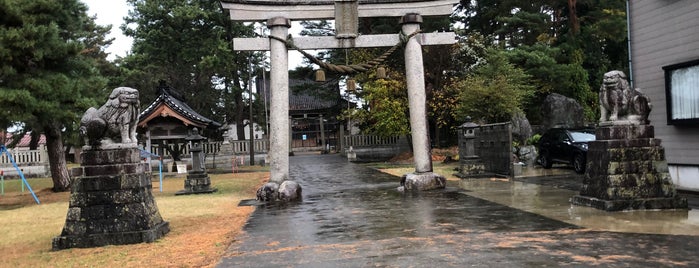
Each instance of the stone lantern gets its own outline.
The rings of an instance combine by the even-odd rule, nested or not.
[[[471,159],[478,158],[475,152],[475,140],[476,136],[475,134],[476,130],[480,125],[473,123],[470,117],[466,117],[466,122],[462,124],[459,128],[459,153],[460,159]]]
[[[459,152],[460,166],[458,175],[463,178],[466,177],[475,177],[485,175],[485,167],[477,154],[475,144],[477,139],[476,132],[479,127],[478,124],[473,123],[471,117],[466,117],[465,123],[459,126]]]
[[[201,136],[197,128],[194,128],[190,134],[184,139],[192,144],[190,149],[192,160],[192,168],[188,173],[187,177],[184,183],[184,190],[178,191],[176,195],[212,193],[218,190],[210,187],[210,179],[205,168],[205,155],[203,152],[202,144],[206,139],[206,137]]]
[[[190,142],[191,148],[190,150],[192,159],[192,170],[190,171],[197,172],[205,172],[205,166],[203,150],[202,146],[202,142],[206,141],[207,138],[200,135],[197,128],[193,128],[192,132],[184,139],[189,142]]]

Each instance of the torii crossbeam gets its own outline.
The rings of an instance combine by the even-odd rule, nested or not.
[[[300,49],[317,49],[379,47],[393,46],[400,41],[399,34],[377,35],[357,35],[357,22],[359,17],[401,17],[402,31],[405,36],[419,31],[423,16],[449,15],[458,0],[433,0],[429,1],[409,0],[285,0],[221,0],[223,8],[229,10],[231,20],[245,22],[266,21],[272,38],[237,38],[233,40],[235,50],[251,51],[256,50],[270,50],[271,60],[271,73],[270,148],[269,152],[271,171],[270,182],[278,184],[289,180],[289,163],[287,147],[289,143],[288,128],[289,124],[288,79],[288,51],[286,43],[282,41],[286,39],[291,20],[310,20],[335,19],[336,36],[326,37],[294,37],[294,45]],[[405,45],[406,74],[410,111],[410,121],[416,172],[406,175],[405,190],[426,190],[445,187],[445,177],[433,173],[427,124],[426,101],[423,60],[421,46],[428,45],[451,44],[455,43],[455,35],[453,32],[421,33],[409,39]]]

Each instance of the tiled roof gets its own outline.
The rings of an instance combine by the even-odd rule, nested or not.
[[[20,141],[15,147],[29,147],[29,144],[31,140],[31,133],[29,132],[22,137]],[[9,145],[11,143],[13,135],[12,133],[6,133],[5,136],[5,145]],[[41,145],[45,145],[46,143],[46,139],[45,135],[41,134],[38,144]]]
[[[182,98],[173,93],[173,89],[169,86],[162,82],[158,87],[159,95],[147,108],[143,110],[139,116],[139,122],[149,117],[152,113],[156,111],[159,106],[164,105],[168,106],[169,108],[185,118],[197,124],[205,126],[208,128],[216,128],[221,127],[221,123],[216,122],[210,119],[205,117],[192,109],[191,107],[186,104]]]
[[[289,85],[290,89],[289,94],[289,108],[291,113],[307,111],[314,111],[332,108],[340,104],[341,99],[337,82],[330,82],[323,84],[319,84],[311,80],[289,79]],[[263,82],[262,79],[258,79],[257,83],[257,87],[258,92],[264,92],[267,96],[266,100],[269,104],[270,98],[270,92],[269,94],[270,83],[269,79]]]

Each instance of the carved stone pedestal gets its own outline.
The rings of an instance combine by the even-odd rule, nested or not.
[[[162,219],[151,191],[151,174],[146,163],[140,163],[139,150],[135,148],[128,149],[86,150],[82,153],[82,165],[72,170],[74,180],[72,186],[69,206],[64,227],[61,235],[53,239],[53,250],[72,248],[80,248],[139,243],[144,242],[153,242],[169,232],[169,224]]]
[[[485,165],[480,158],[476,157],[474,158],[460,159],[460,163],[458,171],[455,175],[460,178],[478,178],[491,177],[495,175],[485,172]]]
[[[663,147],[659,139],[654,138],[654,129],[652,125],[641,125],[626,124],[622,125],[609,125],[598,128],[596,132],[596,141],[589,143],[587,169],[580,195],[572,197],[571,202],[576,205],[589,206],[608,211],[614,211],[640,209],[686,209],[688,205],[686,199],[679,197],[670,177]]]
[[[185,181],[184,182],[184,190],[179,191],[174,194],[178,195],[195,194],[199,194],[212,193],[218,190],[215,188],[211,188],[211,183],[210,178],[206,172],[202,171],[198,172],[194,171],[189,172]]]

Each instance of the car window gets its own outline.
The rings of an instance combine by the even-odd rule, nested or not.
[[[594,141],[595,139],[595,135],[590,133],[584,132],[570,132],[570,133],[572,137],[573,141],[578,142],[583,142]]]
[[[558,141],[562,141],[569,140],[569,139],[567,135],[565,132],[562,131],[557,133],[557,139]]]

